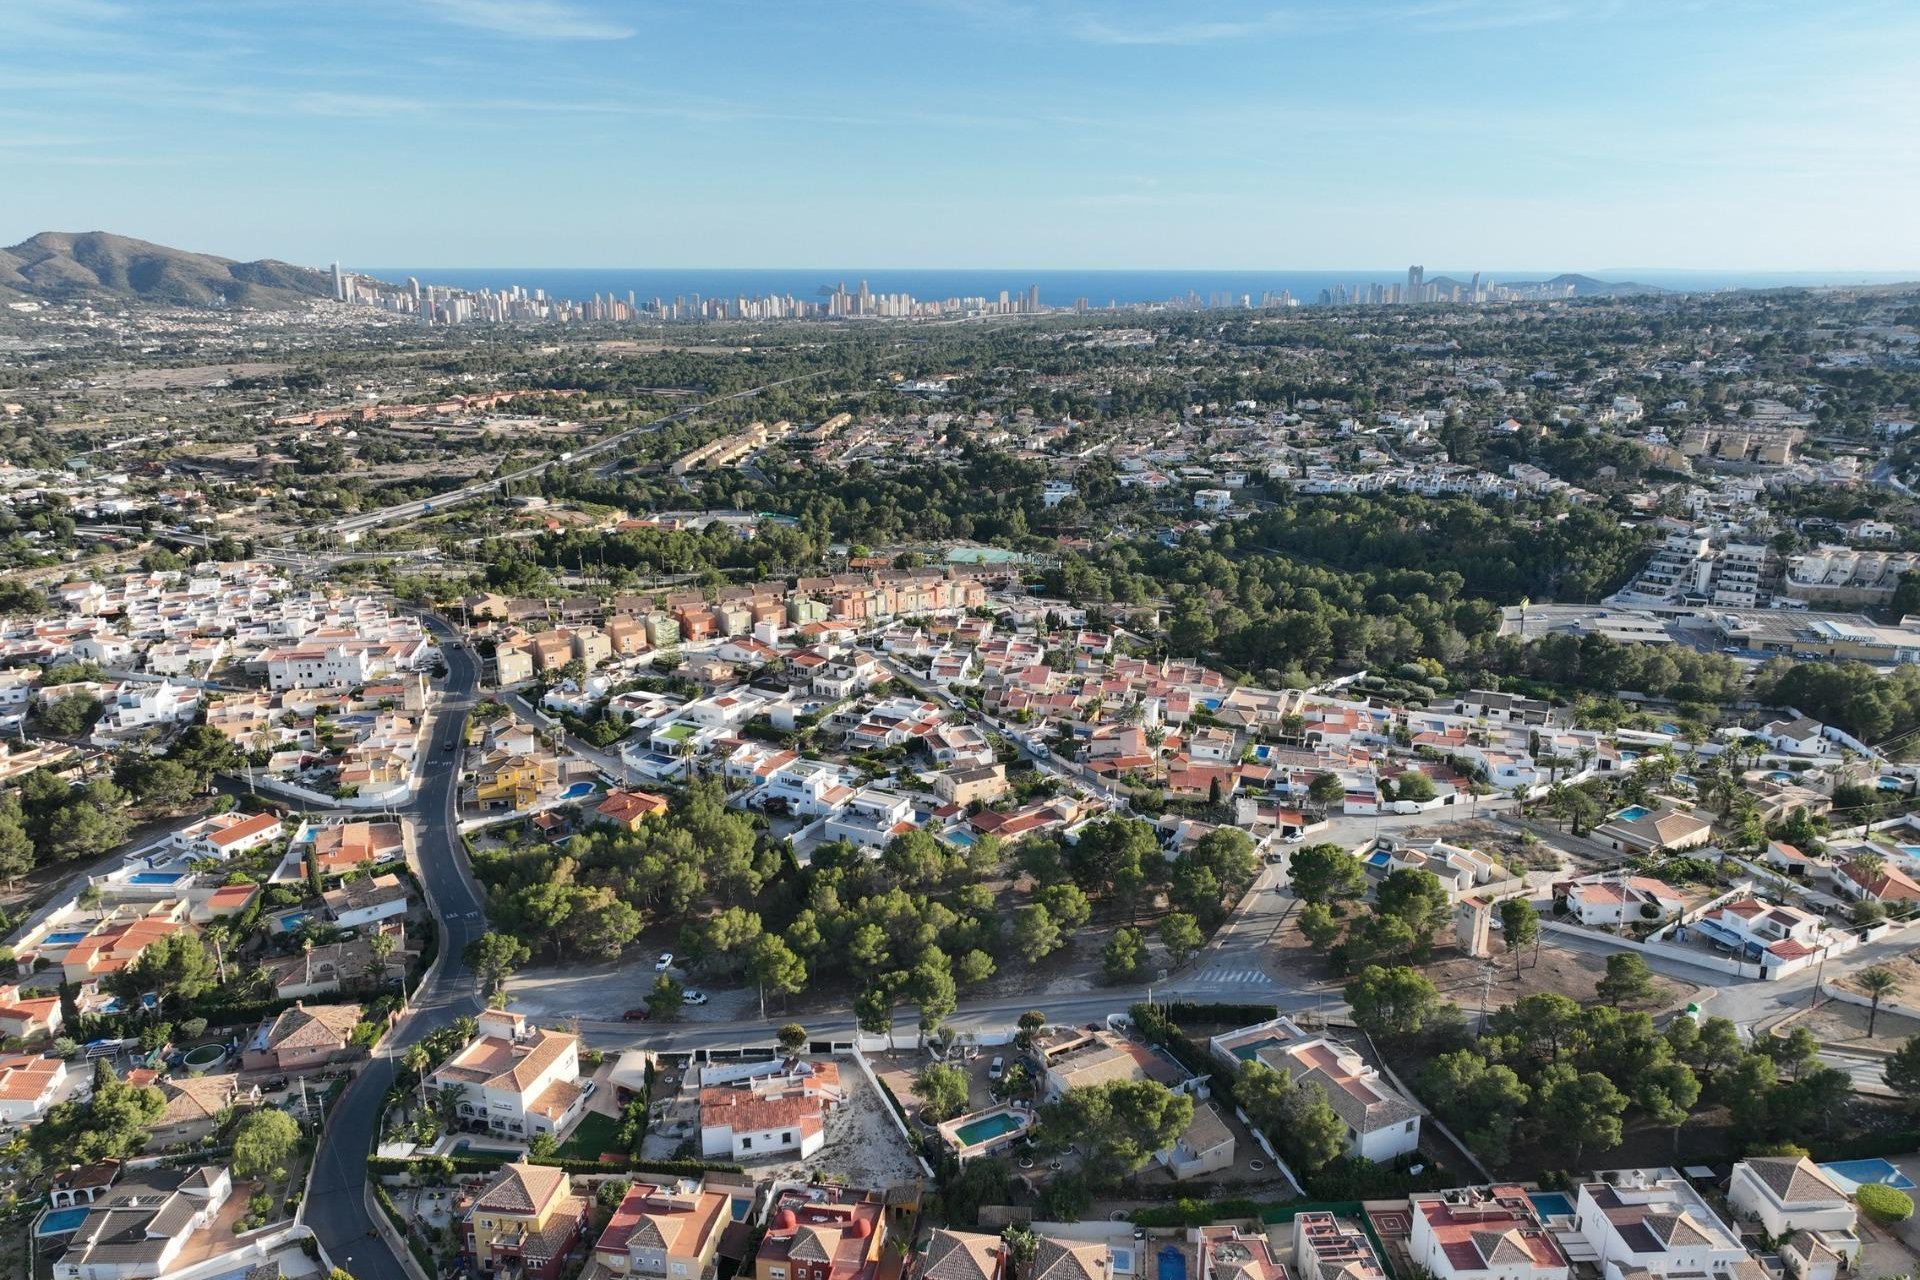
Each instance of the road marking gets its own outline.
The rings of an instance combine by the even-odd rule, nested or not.
[[[1210,966],[1195,975],[1194,981],[1198,983],[1233,984],[1259,984],[1274,985],[1273,981],[1262,969],[1227,969],[1217,966]]]

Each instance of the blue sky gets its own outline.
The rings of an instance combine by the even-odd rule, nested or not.
[[[1421,260],[1505,268],[1920,269],[1920,5],[1908,0],[1307,0],[310,0],[7,0],[0,4],[0,244],[43,230],[107,229],[206,251],[317,263],[518,266],[1372,267]]]

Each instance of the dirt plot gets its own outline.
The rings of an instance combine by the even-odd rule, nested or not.
[[[94,380],[97,387],[133,390],[152,390],[208,387],[216,383],[241,378],[270,376],[282,373],[294,366],[289,364],[269,362],[249,362],[228,364],[156,369],[140,369],[105,374]]]
[[[1537,837],[1529,841],[1520,830],[1489,818],[1471,818],[1409,828],[1405,835],[1409,839],[1440,839],[1485,853],[1516,874],[1532,871],[1560,871],[1567,855]]]
[[[1901,1005],[1909,1008],[1920,1007],[1920,951],[1910,951],[1899,957],[1876,966],[1886,970],[1895,977],[1899,985],[1882,997],[1883,1005]],[[1860,969],[1831,980],[1831,984],[1860,996],[1866,995],[1859,982]],[[1883,1012],[1880,1020],[1883,1025],[1887,1019]]]
[[[1888,1012],[1883,1006],[1874,1023],[1871,1038],[1867,1033],[1870,1016],[1870,1009],[1834,1000],[1825,1000],[1817,1009],[1793,1019],[1784,1027],[1805,1026],[1824,1044],[1860,1049],[1897,1050],[1909,1037],[1920,1033],[1920,1020]]]

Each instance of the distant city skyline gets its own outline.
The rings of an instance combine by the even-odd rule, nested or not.
[[[830,0],[794,7],[731,0],[681,7],[608,0],[344,0],[334,5],[215,6],[198,0],[14,0],[0,11],[0,164],[8,172],[7,243],[41,230],[105,230],[230,257],[460,266],[727,268],[844,261],[880,269],[1336,269],[1437,257],[1601,274],[1665,269],[1920,275],[1910,210],[1920,201],[1920,85],[1910,73],[1920,8],[1892,0],[1654,4],[1637,0],[1360,0],[1347,4],[1118,0],[1082,4],[1016,0]]]

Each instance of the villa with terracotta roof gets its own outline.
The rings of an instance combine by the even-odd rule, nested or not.
[[[1199,1259],[1199,1280],[1290,1280],[1288,1269],[1276,1256],[1275,1243],[1263,1233],[1245,1232],[1238,1227],[1227,1225],[1211,1225],[1189,1229],[1188,1238],[1195,1244]]]
[[[1572,1264],[1541,1220],[1522,1188],[1511,1184],[1417,1193],[1411,1197],[1411,1231],[1408,1248],[1413,1259],[1439,1280],[1568,1280]]]
[[[67,981],[82,983],[116,974],[131,966],[148,947],[162,939],[192,927],[176,917],[177,902],[158,906],[145,914],[129,917],[116,915],[103,920],[99,926],[70,947],[61,962]]]
[[[1837,894],[1855,900],[1871,899],[1898,908],[1909,908],[1920,900],[1920,883],[1884,858],[1877,866],[1869,860],[1850,860],[1842,863],[1833,875],[1833,888]]]
[[[883,1265],[888,1219],[883,1195],[852,1188],[813,1185],[785,1188],[777,1194],[770,1208],[768,1225],[753,1263],[753,1280],[878,1280]]]
[[[1662,851],[1681,852],[1708,844],[1712,834],[1712,823],[1666,805],[1628,818],[1621,814],[1594,829],[1591,838],[1618,852],[1640,854]]]
[[[824,1145],[826,1114],[845,1101],[837,1064],[796,1058],[762,1063],[710,1064],[702,1068],[698,1100],[702,1153],[709,1158],[760,1159],[772,1155],[810,1157]]]
[[[1615,925],[1652,920],[1663,920],[1679,914],[1685,908],[1685,900],[1671,886],[1654,877],[1602,872],[1570,880],[1557,882],[1552,886],[1555,897],[1565,897],[1569,911],[1584,925]]]
[[[671,1280],[711,1280],[722,1235],[732,1220],[733,1196],[692,1183],[669,1185],[638,1183],[630,1186],[594,1246],[594,1260],[615,1275],[667,1277]]]
[[[1800,970],[1817,960],[1824,951],[1834,955],[1852,949],[1857,943],[1853,935],[1830,931],[1822,917],[1799,908],[1767,902],[1748,896],[1721,905],[1687,926],[1735,952],[1744,961],[1759,965],[1763,979],[1775,979]]]
[[[467,1210],[461,1224],[463,1250],[474,1267],[485,1277],[510,1276],[536,1280],[554,1280],[561,1274],[589,1219],[590,1203],[586,1197],[573,1194],[569,1175],[562,1169],[516,1162],[506,1165]]]
[[[354,1004],[305,1006],[298,1003],[262,1025],[244,1049],[241,1064],[248,1071],[269,1070],[286,1073],[314,1069],[358,1054],[350,1038],[363,1015],[362,1005]]]
[[[323,876],[333,876],[364,867],[403,859],[405,851],[405,833],[400,823],[347,820],[322,824],[304,824],[293,837],[290,861],[294,866],[296,876],[304,876],[304,868],[298,865],[310,844]]]
[[[918,1273],[925,1280],[1002,1280],[1010,1265],[1009,1252],[1001,1236],[936,1227],[930,1238]]]
[[[1258,1061],[1294,1081],[1319,1084],[1333,1110],[1346,1124],[1349,1153],[1383,1163],[1418,1148],[1422,1110],[1398,1092],[1350,1047],[1327,1036],[1305,1032],[1288,1018],[1283,1017],[1211,1038],[1210,1048],[1215,1058],[1237,1070],[1247,1062]]]
[[[1053,1235],[1040,1235],[1036,1242],[1035,1256],[1030,1266],[1026,1280],[1113,1280],[1115,1269],[1112,1245],[1106,1239],[1083,1239]]]
[[[1672,1169],[1631,1169],[1602,1172],[1596,1180],[1580,1184],[1576,1194],[1576,1214],[1583,1235],[1598,1257],[1604,1280],[1711,1276],[1719,1280],[1764,1280],[1765,1271],[1689,1182]]]
[[[0,1035],[15,1036],[27,1041],[43,1035],[57,1034],[64,1024],[64,1014],[58,994],[24,995],[17,984],[0,984]]]
[[[66,1061],[34,1054],[0,1056],[0,1122],[17,1125],[38,1119],[59,1095],[68,1077]]]
[[[652,793],[622,789],[616,789],[608,792],[605,798],[594,810],[596,820],[623,827],[630,831],[637,831],[646,819],[667,812],[668,803],[665,797]]]
[[[230,812],[208,816],[174,832],[171,838],[176,848],[196,856],[224,860],[246,853],[279,837],[284,831],[280,818],[272,812],[253,814]]]
[[[453,1086],[462,1090],[456,1112],[461,1124],[505,1136],[527,1138],[542,1132],[560,1136],[584,1113],[585,1094],[579,1084],[579,1041],[576,1036],[528,1026],[524,1015],[489,1009],[478,1015],[476,1037],[429,1076],[428,1087],[435,1091]]]

